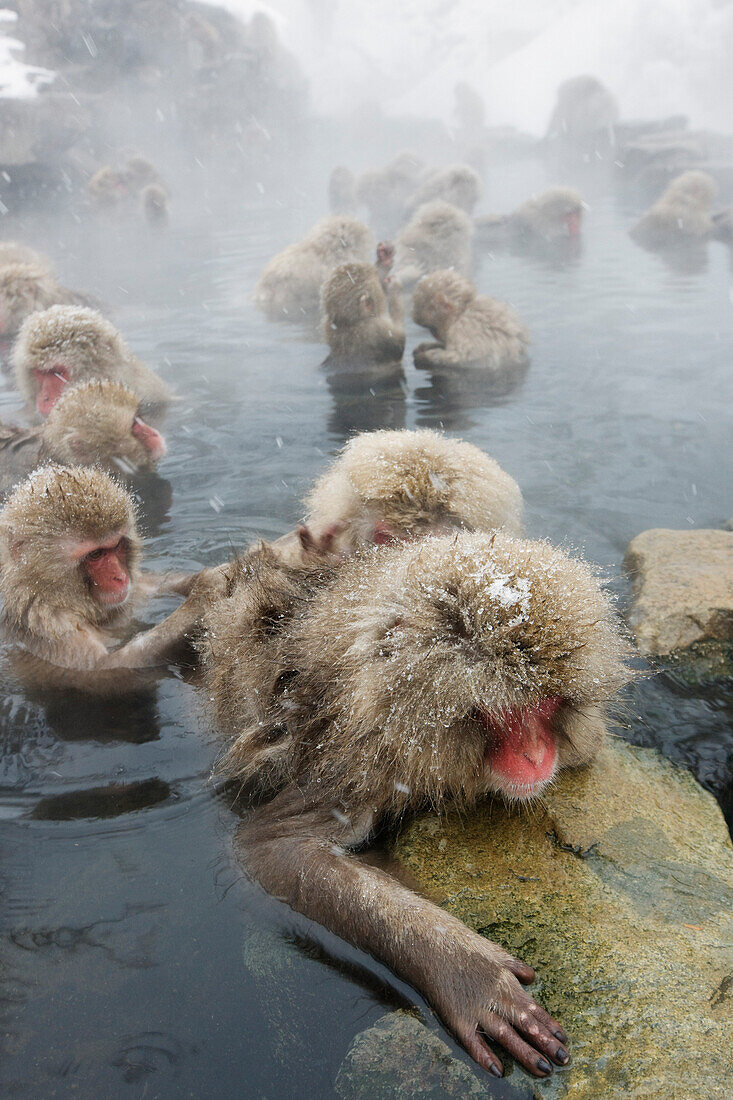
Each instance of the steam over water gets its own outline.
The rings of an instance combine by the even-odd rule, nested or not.
[[[412,110],[445,119],[455,79],[469,79],[484,96],[489,121],[543,131],[559,79],[593,70],[619,95],[625,115],[689,112],[696,123],[721,126],[732,88],[723,50],[733,19],[730,3],[531,3],[509,7],[492,3],[373,2],[357,9],[343,0],[272,2],[277,29],[309,77],[313,118],[279,158],[228,178],[181,155],[160,166],[170,175],[179,163],[169,231],[152,237],[143,227],[80,221],[78,211],[23,210],[6,215],[2,236],[26,241],[51,255],[65,284],[93,292],[138,356],[157,369],[181,396],[165,423],[170,450],[158,469],[162,480],[142,488],[149,567],[191,569],[220,561],[251,540],[284,534],[299,518],[303,493],[355,427],[441,427],[485,449],[520,483],[526,500],[528,533],[583,552],[602,567],[625,606],[630,593],[620,565],[630,538],[649,527],[719,527],[733,512],[731,489],[731,261],[728,249],[714,242],[694,270],[674,268],[634,245],[627,233],[645,202],[581,165],[560,179],[538,158],[489,165],[481,211],[507,211],[534,192],[559,182],[580,186],[589,205],[581,250],[552,259],[495,253],[477,260],[477,288],[513,304],[531,334],[531,365],[521,386],[501,396],[442,383],[414,369],[410,351],[425,335],[409,321],[404,387],[387,392],[337,390],[319,366],[327,350],[303,327],[271,324],[251,304],[251,291],[265,262],[325,213],[328,174],[335,164],[381,164],[407,145],[431,162],[451,160],[451,141],[401,117]],[[3,908],[0,941],[5,1048],[0,1086],[9,1096],[335,1097],[334,1078],[352,1039],[393,1004],[417,1004],[459,1058],[470,1062],[415,995],[382,966],[274,903],[244,879],[229,849],[237,819],[208,778],[219,749],[190,686],[175,672],[125,701],[90,700],[71,692],[26,693],[6,655],[0,669],[0,796]],[[629,696],[625,735],[689,766],[732,814],[733,698],[730,680],[696,688],[669,675],[640,683]],[[371,88],[392,123],[374,112],[368,127],[328,112],[356,106]],[[480,1081],[488,1096],[531,1096],[516,1073],[506,1082]],[[0,420],[13,420],[19,399],[5,374],[0,381]],[[246,14],[257,6],[230,0],[229,9]],[[154,134],[141,151],[155,156]]]

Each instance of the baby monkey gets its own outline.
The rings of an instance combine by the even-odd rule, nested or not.
[[[332,568],[322,563],[283,572],[266,547],[231,568],[226,591],[205,615],[202,648],[205,692],[234,738],[221,770],[236,783],[260,786],[275,797],[249,815],[239,832],[240,856],[252,875],[272,894],[385,963],[424,995],[474,1059],[499,1077],[503,1066],[484,1039],[495,1039],[532,1073],[541,1078],[568,1061],[564,1031],[522,987],[534,979],[533,969],[464,926],[459,920],[350,854],[382,827],[396,824],[408,812],[454,804],[467,809],[489,793],[524,802],[536,798],[561,770],[590,763],[604,740],[606,706],[629,677],[624,661],[628,649],[615,624],[611,606],[588,566],[545,544],[493,534],[463,532],[372,549]]]
[[[104,379],[125,384],[137,394],[143,408],[159,411],[169,404],[173,396],[171,390],[161,378],[135,357],[116,328],[96,311],[88,308],[68,306],[54,306],[27,318],[22,327],[13,349],[12,357],[17,387],[27,400],[43,417],[47,416],[66,386],[94,379]]]
[[[415,364],[418,368],[479,367],[499,375],[527,364],[528,335],[517,314],[507,305],[484,295],[479,296],[469,280],[451,270],[442,270],[422,278],[416,287],[413,300],[413,321],[431,331],[437,342],[418,344],[413,353]]]
[[[89,468],[47,465],[38,469],[10,495],[0,513],[0,594],[3,603],[2,621],[10,640],[39,658],[63,669],[95,671],[144,668],[162,664],[178,651],[197,622],[208,592],[208,579],[197,574],[142,574],[140,568],[141,549],[132,497],[103,471]],[[145,597],[170,593],[190,596],[186,602],[161,623],[114,648],[130,631],[131,610]]]
[[[131,476],[153,471],[167,450],[163,436],[140,417],[139,398],[124,385],[106,380],[95,380],[65,389],[42,425],[26,429],[22,429],[0,425],[0,487],[5,490],[43,463],[94,465],[111,472]]]

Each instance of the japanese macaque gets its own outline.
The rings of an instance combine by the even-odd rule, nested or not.
[[[329,179],[328,192],[329,208],[332,213],[351,215],[355,212],[357,205],[354,174],[347,167],[337,166],[332,171]]]
[[[605,738],[606,708],[630,676],[624,664],[629,649],[617,628],[610,603],[588,566],[541,542],[467,532],[373,549],[331,569],[323,563],[284,572],[266,547],[230,567],[226,592],[205,615],[201,642],[205,694],[232,740],[220,769],[237,787],[276,795],[247,816],[238,833],[237,851],[247,870],[273,895],[386,964],[424,995],[474,1060],[498,1077],[503,1065],[485,1040],[497,1041],[531,1073],[542,1078],[569,1060],[563,1028],[522,987],[535,979],[532,968],[469,929],[456,918],[351,854],[382,828],[393,826],[408,812],[454,804],[466,810],[488,794],[523,803],[536,799],[561,770],[591,763]]]
[[[560,85],[557,92],[557,102],[549,123],[545,141],[549,143],[557,143],[582,154],[608,153],[614,143],[614,126],[620,116],[616,99],[609,90],[594,77],[586,74],[569,79]]]
[[[133,500],[129,493],[104,472],[93,468],[46,465],[38,469],[10,495],[0,513],[0,595],[3,601],[2,622],[10,641],[50,664],[71,670],[141,669],[166,662],[185,642],[210,594],[209,580],[197,574],[143,575],[140,570],[141,541],[137,531]],[[130,630],[131,613],[144,597],[173,593],[188,596],[196,586],[198,593],[157,626],[112,649]]]
[[[425,430],[383,430],[360,434],[346,444],[336,461],[318,480],[306,500],[306,530],[312,544],[338,556],[347,556],[366,547],[459,529],[486,531],[502,528],[512,534],[521,534],[523,505],[520,487],[494,460],[472,444]]]
[[[582,197],[575,189],[564,187],[554,187],[521,204],[513,213],[504,216],[486,215],[475,218],[476,244],[486,247],[496,247],[504,243],[529,244],[536,242],[550,243],[564,239],[578,238],[581,232],[583,211],[585,207]]]
[[[436,368],[469,366],[482,368],[496,374],[502,374],[527,364],[528,335],[518,316],[510,306],[485,295],[479,295],[469,280],[451,270],[440,270],[422,278],[415,289],[413,301],[413,319],[417,324],[429,329],[438,343],[420,343],[413,352],[416,367]]]
[[[422,276],[436,270],[452,267],[462,274],[470,274],[472,265],[471,252],[472,224],[465,212],[443,201],[435,201],[421,206],[397,238],[395,254],[395,274],[406,288],[412,285]]]
[[[28,264],[50,271],[52,267],[51,262],[43,255],[30,247],[15,241],[0,241],[0,267],[4,267],[9,264]]]
[[[133,355],[116,328],[96,311],[88,308],[68,306],[54,306],[27,318],[24,322],[14,345],[12,357],[17,387],[32,407],[46,417],[67,385],[95,379],[106,379],[125,384],[137,394],[143,409],[161,409],[169,404],[174,395],[164,381]]]
[[[659,199],[630,231],[632,238],[643,247],[652,250],[704,240],[713,235],[715,227],[711,211],[718,190],[715,182],[707,173],[692,170],[683,173],[672,181]]]
[[[358,202],[367,208],[370,223],[386,228],[391,232],[403,221],[407,202],[418,186],[425,168],[424,162],[413,153],[404,152],[397,155],[390,164],[381,169],[367,170],[358,176],[356,182],[356,197]]]
[[[136,156],[129,159],[123,168],[114,168],[109,165],[104,166],[91,177],[87,186],[89,197],[93,205],[101,211],[116,211],[130,206],[137,197],[143,198],[143,191],[150,186],[158,187],[167,200],[168,192],[162,179],[152,164],[143,157]]]
[[[353,261],[367,261],[374,248],[374,240],[371,231],[362,223],[352,218],[339,215],[330,215],[318,222],[301,241],[289,246],[270,260],[263,270],[254,292],[254,303],[272,319],[301,320],[305,317],[311,319],[319,314],[322,286],[336,266]]]
[[[84,297],[60,285],[46,267],[34,263],[12,262],[0,267],[0,334],[15,334],[30,314],[57,304],[82,304],[86,301]]]
[[[140,417],[139,398],[124,385],[106,380],[95,380],[65,389],[42,425],[26,429],[13,428],[0,425],[0,487],[4,491],[41,464],[51,462],[59,464],[94,465],[113,473],[130,476],[152,472],[167,450],[163,436]]]
[[[402,285],[399,279],[392,275],[395,251],[394,244],[390,241],[380,241],[377,246],[376,263],[376,269],[383,290],[387,299],[388,311],[391,319],[401,325],[404,319],[404,308],[402,294]]]
[[[432,170],[425,174],[420,185],[410,197],[406,205],[406,212],[409,216],[422,205],[437,200],[445,201],[471,215],[481,196],[483,189],[479,175],[467,164],[458,164],[444,168]]]
[[[378,364],[395,364],[402,360],[405,344],[405,328],[390,316],[388,303],[377,269],[374,264],[353,262],[338,266],[325,282],[322,293],[323,335],[330,348],[330,353],[326,362]]]
[[[158,184],[151,183],[145,186],[140,193],[140,198],[143,214],[148,224],[155,227],[161,227],[167,224],[169,216],[168,207],[168,196],[166,190]]]

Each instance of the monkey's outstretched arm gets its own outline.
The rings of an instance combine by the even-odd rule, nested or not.
[[[173,594],[188,596],[196,580],[200,576],[200,572],[185,573],[173,571],[162,573],[145,572],[140,576],[139,587],[140,594],[146,597],[152,597]]]
[[[427,342],[417,346],[414,350],[413,356],[416,367],[430,367],[455,366],[460,364],[460,360],[455,354],[439,343],[431,343]]]
[[[388,964],[401,977],[423,993],[474,1059],[495,1075],[501,1075],[503,1065],[485,1042],[486,1035],[505,1047],[531,1073],[542,1078],[552,1072],[548,1057],[562,1065],[568,1061],[563,1030],[521,987],[534,979],[534,971],[498,946],[477,935],[456,918],[401,885],[389,875],[350,856],[343,845],[354,844],[368,835],[371,823],[343,826],[323,806],[306,805],[303,794],[291,787],[252,814],[238,833],[238,850],[247,868],[268,892],[286,901],[292,908]]]

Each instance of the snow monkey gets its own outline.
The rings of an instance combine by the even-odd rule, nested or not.
[[[323,335],[331,350],[326,362],[375,364],[400,362],[404,353],[405,333],[403,325],[390,316],[388,303],[377,268],[372,263],[352,262],[338,266],[324,283],[322,295]]]
[[[499,1077],[503,1066],[484,1039],[496,1040],[531,1073],[542,1078],[569,1060],[563,1028],[522,988],[534,978],[533,969],[376,868],[354,859],[350,852],[412,811],[458,804],[466,810],[490,793],[514,801],[534,800],[561,770],[591,762],[605,738],[606,707],[630,676],[623,663],[629,649],[617,628],[610,603],[588,566],[543,543],[494,534],[463,532],[371,549],[332,569],[325,565],[284,572],[266,547],[231,567],[226,591],[205,614],[201,648],[205,693],[233,739],[220,767],[223,774],[241,787],[275,795],[247,816],[238,834],[238,853],[249,872],[273,895],[386,964],[423,994],[477,1063]]]
[[[426,173],[420,185],[410,197],[406,205],[406,212],[409,216],[423,204],[439,200],[449,203],[471,215],[481,197],[483,189],[479,175],[467,164],[457,164],[442,168],[436,168]]]
[[[0,267],[0,334],[13,334],[17,332],[26,318],[35,311],[44,310],[56,304],[81,304],[87,299],[61,286],[55,279],[46,266],[30,262],[9,262]]]
[[[578,238],[581,231],[584,203],[581,195],[575,189],[564,187],[553,187],[522,204],[510,215],[485,215],[475,219],[476,243],[487,248],[499,246],[503,243],[528,244],[535,242],[552,242],[566,238]]]
[[[396,241],[395,274],[406,287],[412,285],[422,276],[436,270],[451,267],[463,274],[470,274],[472,264],[471,257],[471,240],[473,229],[471,221],[465,212],[444,201],[434,201],[419,207],[408,224],[399,234]]]
[[[142,574],[140,570],[141,541],[137,531],[133,500],[130,494],[104,472],[93,468],[47,465],[38,469],[10,495],[0,513],[0,593],[3,602],[2,621],[11,641],[52,665],[79,670],[133,669],[160,665],[171,657],[194,627],[207,596],[208,581],[198,574]],[[156,627],[139,634],[116,649],[111,647],[128,631],[131,611],[144,597],[173,593],[188,596],[195,587],[198,592]]]
[[[401,324],[404,320],[404,309],[402,295],[402,286],[401,281],[391,274],[394,263],[395,246],[391,240],[385,240],[378,243],[376,253],[376,269],[383,289],[387,299],[388,311],[392,320]]]
[[[352,261],[367,261],[374,248],[373,235],[367,227],[355,219],[339,215],[329,215],[317,223],[301,241],[289,246],[270,260],[263,270],[254,292],[254,303],[272,319],[301,320],[306,317],[311,319],[318,315],[322,285],[337,265]]]
[[[558,143],[581,153],[607,152],[614,144],[614,127],[619,117],[619,109],[615,97],[599,80],[589,75],[581,75],[563,82],[557,89],[557,102],[549,123],[545,141]]]
[[[87,188],[90,199],[94,206],[101,211],[105,210],[109,211],[120,210],[130,205],[137,196],[142,197],[145,189],[150,186],[158,187],[167,200],[168,191],[155,167],[147,160],[140,156],[133,156],[122,169],[106,165],[99,169],[90,179]]]
[[[47,415],[66,386],[93,379],[107,379],[125,384],[138,394],[142,408],[164,408],[174,397],[165,382],[133,355],[116,328],[96,311],[88,308],[68,306],[54,306],[26,318],[14,346],[12,356],[17,388],[43,417]]]
[[[522,531],[523,500],[518,484],[491,458],[471,443],[442,436],[438,431],[384,430],[360,434],[348,442],[330,468],[319,478],[306,500],[306,546],[309,536],[314,545],[343,556],[372,545],[400,541],[461,528],[484,531],[502,528],[516,535]]]
[[[0,241],[0,267],[4,267],[9,264],[30,264],[50,272],[52,266],[49,260],[39,252],[19,242],[13,241]]]
[[[440,270],[424,277],[418,282],[413,299],[413,321],[431,331],[437,342],[419,344],[413,352],[416,367],[430,368],[476,366],[498,374],[526,365],[528,336],[518,316],[510,306],[485,295],[479,296],[469,280],[451,270]]]
[[[653,250],[703,240],[714,235],[715,225],[711,209],[718,190],[716,183],[707,173],[691,169],[672,180],[662,195],[631,230],[630,234],[635,241],[644,247]]]
[[[94,465],[119,474],[132,475],[151,472],[167,451],[165,439],[140,416],[138,397],[124,385],[106,380],[94,380],[64,390],[42,425],[26,429],[21,429],[0,425],[0,488],[4,491],[41,464],[47,462],[62,464]]]

